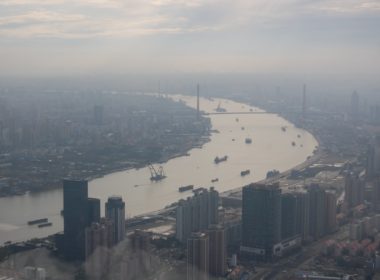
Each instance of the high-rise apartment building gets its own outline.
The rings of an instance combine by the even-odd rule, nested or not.
[[[325,192],[318,184],[313,184],[308,187],[308,191],[310,198],[310,234],[315,241],[320,238],[326,234],[326,219],[327,215],[326,211],[327,205],[326,199]]]
[[[201,233],[192,233],[191,237],[187,241],[187,280],[209,280],[209,236],[205,233]]]
[[[184,242],[189,238],[192,232],[197,232],[203,230],[207,230],[211,224],[218,224],[219,220],[218,211],[219,199],[219,195],[217,191],[212,188],[209,190],[205,189],[195,192],[194,196],[180,201],[179,202],[176,212],[176,237],[179,241]]]
[[[209,236],[209,268],[210,274],[217,277],[223,277],[226,271],[226,232],[224,227],[220,225],[211,225],[209,230],[207,231]]]
[[[113,245],[113,223],[108,220],[103,218],[99,223],[94,223],[89,227],[85,228],[86,252],[86,259],[91,256],[96,249],[100,247],[109,248]]]
[[[358,174],[356,174],[352,172],[351,172],[346,175],[345,180],[345,186],[344,203],[347,210],[348,210],[364,202],[364,182],[359,178]]]

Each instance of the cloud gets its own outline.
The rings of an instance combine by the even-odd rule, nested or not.
[[[291,0],[274,1],[266,0],[157,0],[133,0],[127,1],[115,0],[1,0],[0,5],[4,9],[0,14],[0,34],[9,38],[53,37],[58,38],[84,38],[106,36],[118,37],[161,34],[170,34],[202,32],[216,32],[242,25],[256,25],[273,23],[302,15],[325,13],[330,14],[354,14],[380,11],[380,5],[377,1],[339,0],[315,0],[311,1]]]

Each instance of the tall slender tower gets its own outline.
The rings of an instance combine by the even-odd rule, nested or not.
[[[197,117],[199,120],[200,114],[200,102],[199,98],[200,94],[200,87],[198,83],[197,86]]]
[[[302,116],[304,120],[306,116],[306,106],[307,108],[306,99],[306,84],[304,84],[303,87],[303,94],[302,109]]]

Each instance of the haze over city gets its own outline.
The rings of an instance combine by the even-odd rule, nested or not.
[[[372,0],[0,0],[0,280],[280,280],[284,279],[357,280],[380,280],[380,1]]]

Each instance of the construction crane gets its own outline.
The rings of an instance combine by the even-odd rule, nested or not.
[[[166,178],[166,176],[165,174],[162,166],[159,166],[157,170],[152,164],[148,165],[151,175],[150,180],[153,181],[159,181],[165,178]]]

